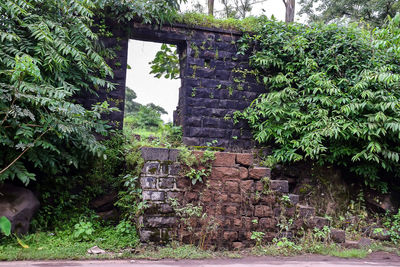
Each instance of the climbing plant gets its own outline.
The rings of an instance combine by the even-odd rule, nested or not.
[[[236,119],[243,118],[248,121],[254,133],[254,137],[259,143],[272,145],[274,159],[283,162],[292,162],[307,159],[315,160],[322,164],[335,164],[346,167],[364,180],[367,185],[387,192],[387,186],[384,177],[399,177],[399,170],[400,151],[399,147],[400,125],[399,55],[400,43],[397,36],[400,18],[398,15],[383,28],[370,32],[354,25],[343,27],[333,24],[329,25],[317,24],[308,27],[298,24],[286,24],[261,18],[253,34],[247,34],[241,41],[241,53],[251,51],[250,64],[261,73],[259,78],[265,83],[266,93],[260,95],[244,112],[236,114]]]

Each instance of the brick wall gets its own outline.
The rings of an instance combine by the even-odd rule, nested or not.
[[[147,202],[148,206],[141,218],[142,226],[140,233],[142,242],[166,243],[172,240],[197,244],[204,242],[206,246],[214,246],[220,248],[238,248],[250,246],[255,243],[251,238],[252,232],[264,232],[264,241],[270,241],[278,235],[294,235],[299,228],[305,229],[324,226],[329,223],[327,219],[315,216],[314,208],[299,205],[299,196],[288,194],[288,182],[284,180],[269,180],[263,183],[263,178],[272,176],[269,168],[254,166],[252,154],[244,153],[215,153],[216,159],[213,161],[211,175],[202,182],[192,185],[191,180],[182,176],[180,164],[177,160],[179,150],[160,148],[142,148],[142,155],[145,161],[140,180],[143,198]],[[190,228],[182,219],[171,204],[171,198],[176,199],[180,208],[190,205],[202,207],[201,217],[191,216]],[[284,215],[286,219],[292,218],[293,222],[288,232],[283,232],[277,225]],[[282,198],[286,194],[289,198],[289,202],[282,202]],[[195,152],[197,156],[203,152]]]

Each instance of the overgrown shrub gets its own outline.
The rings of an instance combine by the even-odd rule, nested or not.
[[[254,30],[255,34],[248,34],[240,40],[241,53],[250,52],[250,63],[260,74],[259,78],[265,85],[266,93],[260,95],[244,112],[236,114],[236,119],[243,118],[248,121],[253,131],[255,140],[273,147],[272,157],[281,162],[293,162],[310,158],[322,164],[336,164],[347,168],[364,180],[367,185],[387,192],[387,186],[384,177],[399,177],[400,143],[400,113],[399,66],[400,42],[398,38],[400,17],[396,16],[385,28],[368,31],[354,25],[346,26],[315,24],[309,27],[299,24],[287,24],[262,18]]]

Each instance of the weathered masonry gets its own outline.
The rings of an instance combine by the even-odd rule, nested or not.
[[[114,91],[99,90],[97,95],[79,100],[89,106],[93,103],[107,100],[111,104],[122,110],[107,117],[117,127],[122,128],[125,91],[128,40],[132,39],[173,44],[177,45],[180,57],[181,81],[181,86],[179,90],[179,102],[174,117],[175,123],[183,127],[183,142],[187,145],[201,146],[213,140],[219,141],[216,145],[233,150],[238,150],[250,148],[252,144],[250,132],[245,122],[240,122],[234,125],[231,116],[234,111],[246,108],[260,93],[265,91],[262,85],[258,84],[254,76],[244,70],[248,68],[248,56],[237,54],[238,50],[236,42],[241,36],[240,32],[181,25],[164,26],[160,28],[135,22],[124,25],[109,21],[105,22],[113,34],[112,38],[102,39],[105,46],[113,49],[116,53],[116,58],[109,61],[110,66],[114,69],[115,75],[111,81],[117,85]]]
[[[179,151],[175,149],[157,148],[142,148],[142,156],[145,161],[140,180],[143,199],[148,204],[141,218],[140,238],[142,242],[166,243],[172,240],[200,245],[205,247],[214,246],[218,248],[239,248],[254,245],[253,232],[261,232],[265,234],[261,238],[265,241],[270,241],[276,237],[290,237],[297,234],[299,230],[305,231],[308,229],[321,228],[329,224],[328,219],[316,216],[314,207],[299,205],[299,195],[289,194],[288,180],[271,180],[271,173],[269,168],[255,166],[252,153],[215,153],[210,176],[193,185],[190,179],[183,176],[181,170],[182,166],[177,159]],[[335,241],[344,242],[344,231],[336,231],[342,236],[341,241],[333,237]],[[203,152],[197,151],[196,155],[201,156]]]

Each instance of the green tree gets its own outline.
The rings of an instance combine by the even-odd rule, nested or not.
[[[290,162],[308,159],[315,160],[322,164],[334,164],[344,167],[363,179],[366,185],[386,191],[388,187],[386,182],[400,177],[399,169],[400,165],[400,111],[399,107],[400,99],[399,80],[400,45],[399,36],[400,16],[396,16],[386,27],[371,32],[360,29],[355,26],[347,27],[319,24],[309,27],[299,24],[286,24],[263,19],[255,30],[256,34],[242,39],[242,53],[257,41],[258,49],[252,50],[251,65],[257,70],[269,93],[261,94],[239,117],[247,119],[254,132],[254,137],[259,143],[272,145],[273,151],[272,159],[282,162]]]
[[[363,21],[374,26],[378,26],[383,24],[388,16],[394,17],[400,10],[400,1],[396,0],[358,0],[354,1],[336,0],[326,0],[322,1],[318,0],[300,0],[301,9],[299,13],[308,15],[310,21],[318,21],[331,22],[341,20],[343,19],[349,21]]]
[[[112,90],[113,85],[106,81],[107,76],[112,75],[112,71],[103,58],[107,53],[98,42],[98,35],[92,30],[94,13],[100,16],[102,12],[121,20],[129,20],[135,17],[140,17],[146,22],[164,22],[173,18],[181,1],[177,0],[153,1],[140,0],[130,1],[50,0],[46,1],[38,0],[2,0],[0,4],[0,181],[17,178],[26,184],[35,178],[36,174],[52,175],[70,170],[71,166],[78,167],[84,159],[94,154],[100,156],[104,148],[96,140],[94,134],[106,134],[109,127],[100,118],[102,113],[110,110],[107,103],[100,103],[87,110],[73,101],[73,97],[83,91],[91,91],[95,88],[105,87]]]
[[[131,88],[127,87],[126,86],[125,97],[125,102],[124,113],[126,117],[129,114],[138,112],[141,106],[142,105],[134,101],[137,97],[136,93]]]

